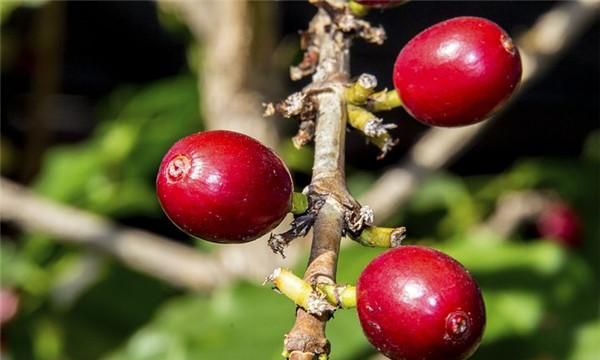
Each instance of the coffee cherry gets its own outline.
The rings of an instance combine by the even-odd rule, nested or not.
[[[290,173],[280,158],[271,150],[252,138],[242,134],[228,131],[206,131],[187,136],[173,145],[161,162],[156,181],[158,198],[165,213],[179,228],[191,235],[207,240],[220,243],[236,243],[247,242],[257,238],[271,230],[280,223],[290,209],[293,188]]]
[[[406,110],[419,121],[429,125],[447,127],[467,125],[484,120],[508,98],[518,85],[522,71],[520,56],[516,47],[507,33],[495,23],[485,19],[476,17],[457,17],[434,25],[421,32],[406,44],[396,59],[393,76],[394,84]]]
[[[581,245],[582,239],[582,224],[577,212],[567,204],[562,202],[558,202],[549,206],[540,216],[537,220],[536,224],[539,234],[543,237],[547,238],[556,242],[563,246],[570,248],[575,248]]]
[[[485,312],[483,300],[479,289],[474,280],[461,264],[450,257],[436,250],[421,246],[401,246],[384,253],[373,260],[362,273],[357,284],[357,311],[362,328],[367,338],[380,352],[394,360],[456,360],[468,358],[476,349],[482,336],[485,324]]]

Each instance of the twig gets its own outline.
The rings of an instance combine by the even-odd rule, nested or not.
[[[331,26],[332,20],[326,10],[320,9],[310,25],[319,47],[319,63],[311,85],[306,90],[315,91],[314,100],[318,111],[315,138],[315,152],[311,190],[327,197],[320,210],[314,225],[312,246],[308,266],[303,278],[309,283],[327,283],[334,284],[340,243],[345,224],[344,220],[347,209],[344,203],[349,200],[345,185],[344,162],[345,133],[347,116],[343,85],[349,76],[349,40],[345,39],[338,30]],[[285,338],[285,349],[290,359],[297,360],[310,359],[329,354],[329,344],[325,334],[325,326],[331,315],[329,311],[320,316],[312,315],[298,307],[295,324]]]
[[[202,44],[202,56],[198,63],[199,79],[198,83],[201,107],[205,124],[208,129],[228,129],[249,135],[272,147],[278,144],[278,136],[276,127],[261,116],[261,96],[258,94],[266,89],[278,89],[278,84],[274,83],[278,77],[265,75],[269,70],[270,59],[274,42],[271,38],[276,34],[272,29],[274,22],[272,4],[242,0],[232,1],[161,0],[161,6],[175,10],[180,15],[192,32],[198,43]]]
[[[497,115],[493,118],[476,125],[454,129],[443,129],[435,128],[428,131],[422,138],[417,141],[408,155],[402,162],[386,171],[359,201],[372,207],[376,215],[376,222],[380,223],[384,221],[406,202],[417,186],[432,173],[448,164],[475,142],[478,137],[492,124]],[[600,5],[600,1],[580,0],[560,5],[540,17],[533,27],[517,39],[518,45],[524,66],[522,85],[514,96],[513,100],[528,87],[541,77],[563,52],[573,44],[581,33],[597,18]]]
[[[11,221],[28,230],[37,231],[56,236],[58,240],[68,244],[89,246],[114,257],[132,268],[149,274],[176,285],[193,289],[209,289],[215,287],[221,275],[218,263],[209,257],[198,253],[187,247],[148,232],[123,227],[90,213],[43,199],[21,186],[4,179],[0,179],[1,198],[0,205],[0,218],[4,221]]]
[[[492,232],[500,238],[504,239],[515,232],[524,222],[532,220],[541,215],[546,208],[555,200],[549,195],[538,191],[520,191],[516,192],[510,192],[501,196],[497,203],[495,210],[488,218],[488,219],[473,231]]]
[[[266,239],[242,246],[226,247],[210,255],[204,255],[187,246],[179,244],[172,240],[144,231],[120,226],[94,214],[44,199],[23,187],[0,177],[0,220],[13,222],[28,231],[37,231],[51,235],[58,241],[73,245],[88,247],[109,255],[115,258],[131,268],[183,288],[206,291],[222,286],[237,278],[244,278],[258,282],[275,266],[291,266],[297,259],[297,255],[291,255],[284,261],[265,250]],[[289,248],[295,254],[301,253],[296,247],[303,246],[301,242]],[[255,252],[261,256],[246,256],[249,251]]]

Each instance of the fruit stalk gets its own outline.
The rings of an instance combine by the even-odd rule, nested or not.
[[[390,248],[399,246],[404,238],[405,238],[406,228],[402,227],[397,228],[377,227],[366,227],[355,240],[363,246],[371,247]]]
[[[307,211],[309,205],[308,203],[308,199],[306,195],[302,193],[294,192],[292,195],[292,206],[290,211],[294,214],[301,214]]]
[[[369,97],[374,91],[377,84],[377,80],[374,76],[369,74],[364,73],[359,76],[356,82],[352,84],[347,88],[345,93],[347,101],[354,105],[363,105],[367,101]]]
[[[355,308],[356,306],[356,287],[351,285],[341,285],[321,284],[317,284],[317,289],[323,293],[330,304],[337,306],[344,309]]]
[[[367,103],[367,107],[370,111],[375,112],[391,110],[398,107],[402,107],[402,102],[396,90],[388,90],[386,89],[373,94],[369,98]]]
[[[384,156],[396,143],[387,130],[397,127],[395,124],[384,124],[381,119],[377,118],[371,113],[361,107],[349,104],[347,108],[349,124],[354,128],[362,132],[367,138],[371,142],[377,146],[381,151]]]
[[[349,76],[349,40],[340,40],[339,32],[331,27],[331,17],[321,8],[311,22],[309,29],[318,39],[320,57],[318,66],[312,82],[306,89],[315,91],[314,99],[318,110],[315,138],[315,153],[311,188],[321,194],[329,194],[316,219],[313,230],[313,237],[309,262],[303,278],[310,284],[319,283],[335,284],[335,280],[340,241],[344,224],[344,209],[337,194],[346,194],[344,167],[344,156],[346,117],[343,83],[347,81]],[[297,308],[295,325],[287,335],[284,345],[287,356],[293,360],[301,360],[318,358],[326,358],[329,353],[329,343],[325,335],[325,326],[332,314],[328,311],[320,316],[311,315],[301,308]]]
[[[291,300],[297,305],[312,314],[321,315],[327,311],[333,311],[337,302],[328,302],[330,297],[328,293],[322,293],[315,291],[311,285],[297,276],[289,270],[281,268],[277,268],[265,281],[269,281],[273,283],[274,288]],[[328,284],[327,287],[336,287]],[[332,291],[329,292],[333,295]]]

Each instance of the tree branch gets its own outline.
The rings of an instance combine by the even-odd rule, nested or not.
[[[144,231],[121,226],[91,213],[41,198],[24,187],[0,177],[0,220],[14,222],[26,231],[36,231],[53,236],[56,240],[67,244],[87,247],[111,256],[133,269],[142,272],[176,286],[193,290],[208,291],[226,284],[238,278],[244,278],[257,282],[262,281],[264,274],[270,272],[276,266],[291,267],[297,260],[304,242],[291,244],[291,254],[285,260],[265,250],[266,238],[249,244],[225,247],[209,255],[202,254],[190,247],[177,243],[173,240]],[[258,255],[249,257],[250,251]]]
[[[176,10],[191,30],[197,42],[202,49],[202,55],[197,64],[200,101],[206,127],[210,129],[226,129],[244,133],[257,139],[271,147],[278,145],[278,134],[274,125],[261,116],[261,96],[258,90],[269,89],[280,89],[276,81],[279,77],[264,75],[273,70],[270,66],[274,43],[274,8],[266,3],[246,1],[210,1],[200,2],[192,0],[160,0],[163,6]]]
[[[313,231],[313,238],[309,263],[303,278],[310,283],[335,283],[335,279],[340,242],[344,228],[344,218],[346,209],[344,205],[348,200],[344,174],[344,155],[346,122],[347,118],[343,85],[349,78],[349,41],[331,24],[332,20],[325,10],[321,9],[309,25],[317,44],[319,44],[319,64],[312,83],[304,90],[308,92],[315,92],[314,99],[318,111],[315,139],[315,152],[312,181],[309,189],[326,199],[317,216]],[[318,355],[329,355],[329,343],[325,335],[325,326],[332,313],[326,313],[320,316],[311,315],[299,307],[296,312],[296,321],[292,329],[286,336],[285,349],[291,360],[313,359]]]
[[[126,228],[89,213],[40,198],[23,187],[4,179],[0,179],[0,186],[2,197],[0,204],[0,218],[4,221],[11,221],[28,230],[38,231],[55,236],[60,240],[68,244],[88,246],[110,255],[134,269],[144,272],[178,286],[194,289],[210,289],[217,285],[221,275],[219,264],[208,256],[200,254],[187,247],[148,232]]]
[[[551,196],[540,191],[529,190],[527,191],[513,191],[502,195],[498,200],[494,212],[481,224],[472,231],[476,232],[490,232],[498,236],[498,238],[505,239],[515,232],[524,222],[534,220],[542,214],[555,200]]]

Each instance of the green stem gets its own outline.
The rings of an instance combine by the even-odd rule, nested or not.
[[[294,192],[292,196],[292,207],[290,211],[292,214],[297,215],[305,213],[308,209],[309,204],[308,203],[308,198],[305,194],[297,192]]]
[[[403,106],[402,101],[399,96],[398,92],[394,89],[395,90],[386,90],[388,89],[372,94],[369,98],[367,102],[367,107],[369,110],[374,112],[391,110],[392,109]]]
[[[352,0],[350,0],[349,4],[349,8],[352,14],[359,17],[362,17],[368,14],[369,10],[369,7],[363,5]]]
[[[303,279],[297,276],[289,270],[282,268],[278,268],[267,278],[279,292],[291,300],[297,305],[312,313],[317,314],[327,311],[331,311],[337,308],[352,308],[356,307],[356,287],[349,285],[340,285],[320,283],[313,287]]]
[[[347,105],[348,115],[348,123],[354,128],[362,132],[367,137],[369,141],[377,146],[381,151],[384,156],[395,144],[395,142],[387,130],[388,129],[396,126],[383,124],[381,120],[367,110],[361,107],[349,104]]]
[[[365,227],[362,231],[358,238],[354,239],[363,246],[389,248],[399,246],[404,238],[405,238],[406,228],[402,227],[396,228],[374,227]]]
[[[364,105],[372,94],[374,93],[375,88],[377,85],[377,79],[373,75],[364,73],[360,75],[356,82],[352,83],[349,87],[346,88],[345,95],[346,101],[351,104],[356,105]]]
[[[308,306],[310,297],[313,292],[313,288],[307,282],[300,278],[290,271],[282,268],[277,268],[268,279],[271,281],[276,289],[291,300],[297,305],[306,309]]]
[[[328,302],[338,307],[345,309],[352,308],[356,308],[356,287],[349,285],[317,284],[317,289],[321,291],[325,295]]]
[[[330,312],[335,310],[335,306],[329,303],[321,293],[316,290],[307,282],[303,279],[297,276],[292,272],[283,268],[277,268],[267,279],[267,281],[271,281],[276,289],[281,293],[308,312],[319,316],[326,312]]]

